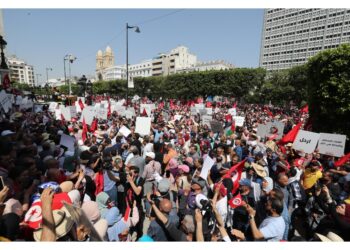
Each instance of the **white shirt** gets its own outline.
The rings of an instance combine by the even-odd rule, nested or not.
[[[133,153],[129,153],[129,154],[126,159],[125,164],[126,166],[128,164],[132,157],[133,159],[134,155]]]
[[[270,241],[278,241],[282,240],[286,226],[282,216],[278,216],[280,217],[268,217],[264,220],[263,221],[259,227],[259,231],[261,232],[264,237],[265,240]]]
[[[144,146],[143,151],[143,156],[144,160],[146,158],[146,154],[149,152],[153,152],[153,145],[152,143],[148,143]]]
[[[226,222],[228,210],[227,212],[227,205],[228,201],[227,200],[227,196],[225,196],[225,197],[216,202],[216,207],[224,223]]]

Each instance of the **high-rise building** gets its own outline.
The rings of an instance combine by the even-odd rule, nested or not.
[[[3,13],[1,8],[0,10],[0,35],[3,36],[4,36],[4,30],[3,17]]]
[[[260,56],[260,67],[264,68],[270,71],[290,68],[294,66],[306,63],[308,59],[316,54],[320,51],[330,48],[335,48],[341,44],[350,42],[350,9],[280,9],[265,9]]]
[[[35,81],[34,76],[34,71],[33,66],[29,65],[24,61],[20,59],[15,56],[12,56],[8,58],[8,64],[10,71],[10,76],[11,82],[23,83],[31,85],[34,85]]]

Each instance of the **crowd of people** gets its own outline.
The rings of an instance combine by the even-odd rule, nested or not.
[[[0,193],[0,241],[216,241],[350,241],[350,161],[346,160],[341,164],[334,164],[340,159],[318,153],[308,154],[292,149],[292,141],[282,144],[276,135],[262,137],[257,135],[257,126],[273,120],[284,122],[284,136],[299,122],[307,127],[308,115],[295,107],[281,108],[266,105],[236,104],[231,100],[203,103],[213,110],[213,120],[219,121],[222,127],[221,132],[214,132],[207,124],[203,125],[201,114],[191,114],[193,102],[142,99],[138,102],[124,104],[135,107],[135,117],[129,119],[113,111],[106,120],[94,119],[94,124],[86,125],[78,117],[69,121],[57,119],[45,104],[41,111],[21,110],[16,104],[8,114],[3,113],[0,123],[0,174],[2,181]],[[141,135],[135,132],[136,116],[149,115],[153,121],[148,135]],[[75,139],[74,152],[59,144],[62,135],[69,135]],[[244,126],[236,126],[228,110],[235,106],[238,114],[245,117]],[[139,107],[142,102],[156,104],[151,114],[144,113]],[[203,175],[207,157],[214,161],[208,173]],[[119,131],[124,125],[132,132],[126,137]],[[176,120],[175,115],[182,115]]]

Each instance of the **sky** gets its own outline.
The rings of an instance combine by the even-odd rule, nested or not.
[[[126,34],[125,27],[127,22],[131,25],[136,25],[140,27],[141,33],[136,33],[129,29],[129,64],[138,63],[144,60],[153,58],[162,52],[167,52],[179,45],[183,45],[189,48],[190,52],[197,55],[199,61],[224,60],[238,67],[258,67],[263,20],[263,9],[122,9],[3,9],[4,32],[7,43],[6,55],[14,54],[19,58],[34,66],[35,74],[41,74],[40,83],[46,79],[46,68],[53,68],[49,73],[49,79],[63,77],[63,57],[68,54],[72,54],[78,58],[71,66],[71,71],[73,76],[90,75],[94,76],[96,60],[96,54],[99,49],[104,51],[108,44],[115,53],[115,65],[125,64],[126,58]]]

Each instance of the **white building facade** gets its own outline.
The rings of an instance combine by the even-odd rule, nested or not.
[[[233,69],[234,67],[234,65],[224,62],[226,61],[220,60],[215,60],[217,61],[199,62],[198,62],[194,67],[186,68],[177,72],[185,72],[202,71],[221,70],[226,70]]]
[[[14,56],[10,57],[8,57],[8,66],[10,70],[10,78],[12,82],[23,83],[31,85],[35,85],[34,71],[33,66],[29,65],[24,61]]]
[[[335,48],[341,44],[350,42],[350,9],[283,9],[266,9],[264,15],[264,21],[260,54],[260,60],[259,65],[269,71],[285,69],[306,63],[308,58],[312,57],[320,51],[331,48]]]

